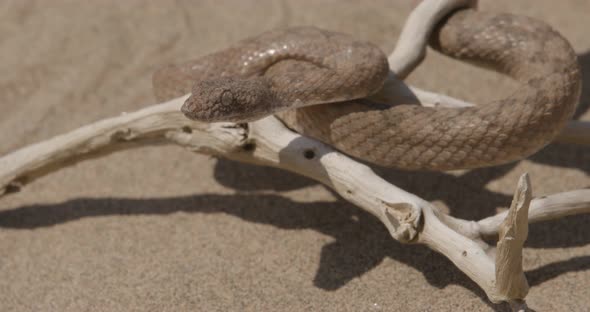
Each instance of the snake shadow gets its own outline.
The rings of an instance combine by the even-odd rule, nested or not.
[[[582,77],[582,86],[581,99],[573,118],[578,119],[587,112],[590,108],[590,51],[587,51],[578,55],[578,61],[580,65]]]

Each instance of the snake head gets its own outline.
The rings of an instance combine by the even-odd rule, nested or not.
[[[205,122],[247,122],[264,117],[273,113],[274,98],[270,90],[270,86],[268,82],[261,78],[242,79],[232,78],[218,78],[220,79],[206,80],[195,83],[192,90],[192,94],[186,101],[180,110],[190,119]]]

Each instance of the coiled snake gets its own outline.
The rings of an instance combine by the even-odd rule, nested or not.
[[[374,45],[340,34],[309,27],[302,27],[272,31],[244,40],[225,50],[186,63],[164,67],[154,74],[153,83],[157,100],[166,100],[193,92],[181,110],[190,118],[206,122],[225,121],[248,121],[276,113],[286,125],[300,133],[316,138],[348,154],[379,165],[404,169],[448,170],[498,165],[527,157],[552,141],[573,114],[580,95],[581,79],[576,55],[568,42],[558,33],[545,23],[527,17],[462,10],[451,15],[432,35],[430,46],[448,56],[488,67],[514,78],[519,84],[517,91],[505,99],[469,108],[431,108],[414,105],[385,106],[361,99],[379,91],[389,72],[386,56]]]

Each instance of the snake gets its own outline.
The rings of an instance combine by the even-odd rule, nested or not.
[[[328,144],[348,155],[369,163],[405,170],[431,170],[436,171],[479,168],[514,162],[530,156],[553,141],[573,115],[581,93],[580,69],[575,51],[565,38],[545,22],[520,15],[464,9],[451,13],[432,33],[428,42],[431,48],[449,57],[507,75],[517,83],[516,91],[501,99],[470,107],[428,107],[412,104],[389,105],[370,100],[370,96],[381,90],[389,73],[387,57],[376,45],[344,34],[307,26],[276,29],[240,41],[225,49],[183,63],[167,65],[156,70],[152,78],[155,96],[160,102],[192,93],[180,110],[190,119],[205,122],[248,122],[274,114],[290,129]]]

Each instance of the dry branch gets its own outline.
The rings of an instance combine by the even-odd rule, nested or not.
[[[430,0],[426,1],[422,1],[411,13],[406,21],[406,25],[413,25],[410,27],[404,27],[400,35],[395,49],[388,58],[391,70],[401,79],[407,77],[424,58],[426,54],[426,50],[429,38],[436,25],[447,15],[451,12],[459,8],[468,7],[475,7],[477,4],[477,0]]]
[[[505,300],[524,299],[528,292],[529,288],[522,266],[522,250],[528,234],[528,218],[529,208],[532,197],[532,191],[530,181],[528,174],[524,173],[520,178],[518,184],[510,209],[507,216],[501,225],[500,229],[495,262],[496,278],[496,292]]]
[[[559,193],[541,197],[532,200],[529,211],[528,216],[529,223],[561,218],[566,216],[579,214],[590,213],[590,189],[582,189],[572,191]],[[508,211],[483,219],[477,222],[478,233],[485,236],[497,234],[503,221],[508,216]]]
[[[590,190],[579,190],[552,195],[531,201],[531,185],[526,175],[521,178],[510,211],[476,222],[460,219],[441,213],[432,204],[385,181],[369,167],[316,140],[292,132],[273,116],[247,124],[221,123],[205,124],[189,120],[182,115],[180,108],[186,96],[134,112],[96,122],[48,140],[26,147],[0,158],[0,195],[20,188],[36,178],[77,162],[127,148],[152,144],[173,143],[193,151],[292,171],[314,179],[333,189],[344,198],[376,216],[387,228],[394,239],[403,242],[422,243],[446,256],[462,271],[479,285],[493,302],[508,301],[515,310],[526,309],[524,298],[528,289],[522,270],[522,246],[526,238],[528,222],[557,218],[567,215],[590,212]],[[390,58],[392,70],[405,76],[420,62],[430,30],[446,12],[465,5],[476,5],[475,1],[457,0],[426,0],[421,3],[408,20],[396,49]],[[425,105],[470,106],[470,103],[407,86],[392,73],[387,82],[387,88],[380,96],[393,99],[396,104],[413,97]],[[572,123],[562,137],[587,144],[590,140],[590,127],[583,123]],[[501,238],[496,248],[484,242],[482,236],[499,233]],[[413,41],[411,34],[421,34]]]

